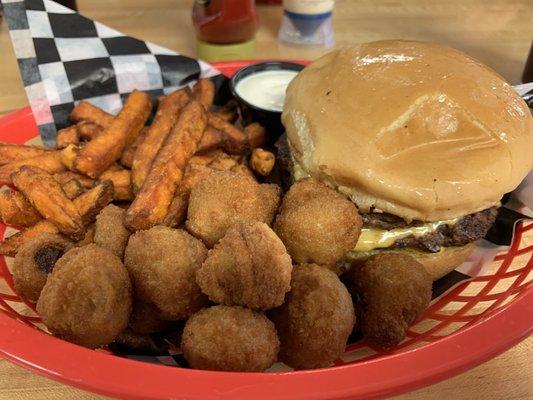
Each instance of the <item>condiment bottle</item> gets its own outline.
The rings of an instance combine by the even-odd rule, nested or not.
[[[300,45],[316,45],[330,47],[334,45],[334,35],[332,25],[332,14],[334,6],[334,0],[283,0],[283,6],[284,10],[282,22],[278,37],[280,41]]]
[[[197,49],[199,58],[210,61],[245,59],[253,58],[255,54],[254,41],[254,36],[258,28],[258,20],[254,0],[195,0],[192,13],[193,22],[197,36]]]

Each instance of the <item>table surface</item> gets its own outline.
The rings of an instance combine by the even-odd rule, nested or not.
[[[392,38],[399,38],[435,41],[461,49],[489,65],[512,83],[519,82],[533,36],[533,3],[529,0],[465,0],[461,1],[383,0],[337,0],[334,22],[337,45]],[[83,14],[130,35],[150,41],[188,55],[195,55],[194,40],[190,17],[190,0],[78,0],[78,7]],[[498,357],[456,377],[402,396],[397,399],[440,399],[444,398],[463,399],[479,398],[490,399],[524,399],[533,397],[533,365],[530,361],[533,355],[533,338],[530,337]],[[96,396],[35,375],[19,367],[0,360],[0,399],[88,399]],[[11,46],[6,24],[0,19],[0,111],[0,115],[27,106],[27,101]],[[264,58],[302,58],[313,59],[327,51],[321,48],[306,49],[284,46],[277,42],[276,37],[281,15],[281,7],[259,6],[261,26],[257,36],[257,54]]]

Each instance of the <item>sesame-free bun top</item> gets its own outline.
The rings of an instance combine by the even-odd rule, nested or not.
[[[447,220],[466,215],[498,204],[502,195],[514,189],[531,169],[533,160],[533,119],[526,104],[503,78],[485,65],[457,50],[434,44],[411,41],[380,41],[339,49],[324,56],[301,71],[288,87],[282,118],[295,162],[297,175],[310,175],[331,185],[347,195],[365,212],[373,208],[400,216],[407,220],[417,219],[426,221]]]

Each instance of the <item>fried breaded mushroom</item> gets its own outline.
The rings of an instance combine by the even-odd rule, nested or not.
[[[280,190],[277,185],[265,184],[259,184],[253,179],[243,175],[231,172],[218,172],[212,174],[193,188],[190,195],[186,227],[193,235],[203,240],[208,247],[212,247],[218,240],[224,236],[228,228],[237,222],[247,220],[263,222],[270,225],[278,207],[280,196]]]
[[[221,305],[201,310],[187,321],[182,335],[181,346],[184,356],[192,368],[209,370],[232,371],[263,371],[271,366],[276,361],[279,348],[279,341],[273,324],[261,313],[240,307],[230,307]]]
[[[432,295],[432,278],[422,265],[409,255],[398,253],[384,253],[374,255],[367,259],[363,265],[354,268],[347,273],[347,279],[352,285],[359,299],[358,315],[364,337],[373,344],[383,348],[389,348],[395,346],[403,340],[409,327],[417,320],[428,306]]]
[[[163,330],[167,324],[167,322],[162,320],[159,315],[160,313],[158,309],[153,304],[144,302],[135,298],[132,312],[129,323],[131,330],[137,333],[146,335]]]
[[[254,221],[238,222],[229,229],[226,234],[209,253],[207,258],[196,274],[196,279],[202,290],[213,302],[228,305],[239,305],[258,310],[266,310],[282,305],[285,293],[289,291],[292,267],[291,260],[283,244],[273,231],[265,223]]]
[[[207,250],[201,241],[195,238],[183,230],[170,228],[162,226],[157,226],[148,230],[135,232],[130,238],[125,253],[125,264],[132,277],[138,299],[155,305],[160,312],[161,318],[167,320],[178,320],[189,316],[206,305],[208,299],[201,292],[194,275],[207,256]]]
[[[111,204],[105,207],[96,217],[94,237],[94,242],[100,246],[109,250],[122,260],[123,258],[125,249],[131,233],[125,226],[124,222],[126,210]]]
[[[37,310],[44,324],[54,335],[69,341],[91,348],[95,348],[112,342],[127,326],[132,307],[132,289],[127,270],[119,259],[113,253],[94,244],[75,248],[69,251],[58,260],[43,289],[37,305]]]
[[[305,179],[295,183],[286,194],[282,202],[279,213],[274,224],[274,229],[283,242],[294,261],[300,263],[315,263],[321,265],[333,266],[343,257],[345,253],[354,248],[359,237],[362,225],[362,219],[353,203],[337,192],[321,183],[311,179]]]
[[[324,267],[313,264],[305,264],[295,266],[292,273],[291,290],[282,306],[273,310],[269,316],[276,325],[281,344],[279,357],[282,362],[296,369],[309,369],[327,367],[343,354],[349,336],[352,331],[355,321],[355,315],[351,296],[336,274]]]
[[[46,282],[48,275],[52,272],[57,260],[74,244],[59,234],[44,233],[23,244],[16,255],[13,268],[13,277],[15,288],[20,297],[35,303],[39,298],[41,292]]]

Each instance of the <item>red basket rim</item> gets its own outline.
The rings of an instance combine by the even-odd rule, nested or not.
[[[239,398],[269,399],[274,398],[284,399],[365,398],[380,397],[416,389],[463,372],[504,351],[529,335],[533,329],[531,318],[533,311],[533,286],[505,306],[476,323],[441,339],[412,350],[346,365],[317,370],[279,373],[237,373],[205,371],[169,367],[131,360],[88,349],[60,340],[22,323],[4,313],[0,313],[0,353],[4,358],[35,372],[61,382],[106,395],[136,399],[154,399],[176,397],[192,399]],[[16,138],[19,143],[28,140],[37,134],[31,110],[27,107],[2,118],[3,128],[23,120],[26,128]],[[213,64],[222,72],[229,75],[252,61],[233,61]]]
[[[380,397],[412,390],[460,373],[502,352],[529,335],[532,331],[531,316],[533,312],[533,289],[529,290],[481,322],[436,341],[406,352],[386,356],[358,363],[318,370],[277,373],[240,373],[204,371],[169,367],[126,359],[81,347],[58,339],[26,325],[0,312],[0,352],[6,359],[47,377],[101,394],[136,399],[159,399],[177,396],[189,399],[243,398],[268,399],[344,399]]]

